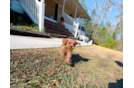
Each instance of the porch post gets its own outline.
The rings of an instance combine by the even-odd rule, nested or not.
[[[61,16],[63,15],[64,11],[65,4],[65,0],[63,0],[63,4]]]
[[[87,20],[86,29],[87,29],[88,22],[88,18]]]
[[[39,30],[40,32],[43,28],[44,30],[44,17],[45,7],[45,3],[44,5],[45,0],[41,0],[39,3],[39,22],[38,27],[39,25]]]
[[[75,28],[75,39],[77,36],[78,29],[79,25],[79,22],[78,22],[76,27]],[[74,23],[75,23],[75,22],[74,21]]]
[[[76,8],[74,18],[76,20],[77,8],[76,6]]]

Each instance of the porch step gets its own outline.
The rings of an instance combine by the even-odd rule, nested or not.
[[[57,23],[55,23],[45,19],[45,20],[44,24],[45,22],[44,26],[46,27],[46,32],[49,33],[57,34],[62,35],[65,35],[63,37],[67,36],[65,37],[68,38],[66,37],[70,38],[69,37],[73,38],[75,37],[71,34],[72,33],[67,30],[69,29],[64,28],[66,27]],[[61,37],[63,36],[59,36]],[[56,35],[56,36],[57,36],[58,35]]]
[[[47,25],[44,26],[46,26],[46,30],[49,31],[48,29],[50,29],[52,31],[58,32],[62,34],[68,35],[69,36],[73,36],[67,29],[61,28],[63,29],[59,28],[53,26]]]
[[[53,30],[55,29],[57,31],[64,32],[65,34],[65,31],[67,35],[67,33],[70,34],[70,33],[67,29],[63,28],[60,28],[46,24],[43,26],[45,26],[50,29],[54,29]],[[72,37],[72,34],[71,35]]]
[[[69,36],[63,35],[52,33],[50,33],[50,36],[58,38],[70,38],[76,40],[76,38]]]
[[[57,23],[55,23],[51,21],[45,19],[45,24],[47,24],[58,27],[62,28],[66,28],[64,27],[66,26],[60,25]]]
[[[47,28],[46,27],[47,33],[55,33],[64,35],[68,36],[72,36],[71,37],[73,36],[69,33],[64,32],[55,30],[53,29]]]
[[[69,32],[70,33],[68,30],[69,29],[64,28],[66,27],[57,23],[55,23],[45,19],[45,25],[48,26],[56,28],[59,28],[64,29],[64,30]]]

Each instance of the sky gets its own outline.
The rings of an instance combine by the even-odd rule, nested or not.
[[[91,15],[92,9],[94,9],[96,4],[95,1],[96,0],[85,0],[85,2],[84,2],[86,5],[88,9],[88,13],[90,17]],[[112,11],[110,17],[109,21],[110,21],[112,25],[115,25],[116,22],[115,17],[116,16],[118,15],[118,11],[113,11],[113,9],[116,7],[112,7]],[[102,0],[97,0],[99,6],[101,6]],[[116,2],[123,2],[123,0],[113,0]],[[105,5],[107,0],[104,0],[103,8]],[[107,20],[103,19],[104,24],[107,22],[105,21]],[[107,16],[109,16],[109,12],[105,14],[107,14]],[[120,19],[116,20],[119,21],[119,20]],[[99,7],[98,6],[98,8],[99,8]]]
[[[110,21],[111,25],[112,26],[116,25],[116,21],[118,22],[121,20],[119,19],[115,20],[115,18],[118,14],[119,16],[119,11],[115,11],[113,10],[117,7],[113,6],[112,9],[112,11],[109,19],[108,20]],[[85,2],[84,2],[86,5],[88,9],[88,15],[91,16],[92,9],[94,9],[96,4],[95,0],[85,0]],[[103,0],[97,0],[99,6],[101,6]],[[122,0],[115,0],[113,1],[121,3],[124,1]],[[107,1],[108,0],[104,0],[104,2],[103,7],[104,7]],[[105,23],[103,24],[106,25],[106,20],[104,19],[101,20]],[[109,12],[105,14],[107,15],[108,16],[109,16]],[[119,38],[119,36],[116,37]],[[98,6],[98,8],[99,8],[99,7]],[[97,13],[96,12],[96,14],[97,14]],[[91,19],[92,19],[92,18],[91,17]]]

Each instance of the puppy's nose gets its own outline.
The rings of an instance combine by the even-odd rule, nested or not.
[[[70,47],[73,48],[73,46]]]

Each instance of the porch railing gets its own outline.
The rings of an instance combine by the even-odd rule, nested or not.
[[[82,24],[78,22],[74,19],[64,12],[63,14],[64,20],[64,24],[67,29],[75,36],[73,37],[76,37],[82,33],[79,33],[78,34],[78,29],[79,31],[80,32],[81,30],[81,32],[85,31],[86,27]],[[79,28],[79,26],[80,26],[80,27]]]
[[[38,24],[40,32],[42,29],[44,29],[44,18],[43,20],[44,16],[45,6],[44,0],[39,0],[41,1],[37,0],[19,0],[19,3],[28,16],[30,17],[33,22],[33,23]]]
[[[39,23],[39,7],[38,0],[19,0],[19,3],[28,16],[29,16],[34,23],[37,24]]]
[[[74,30],[73,24],[73,20],[69,18],[69,16],[65,13],[63,13],[64,21],[65,28],[66,26],[68,30],[74,35],[74,31],[73,28]]]

